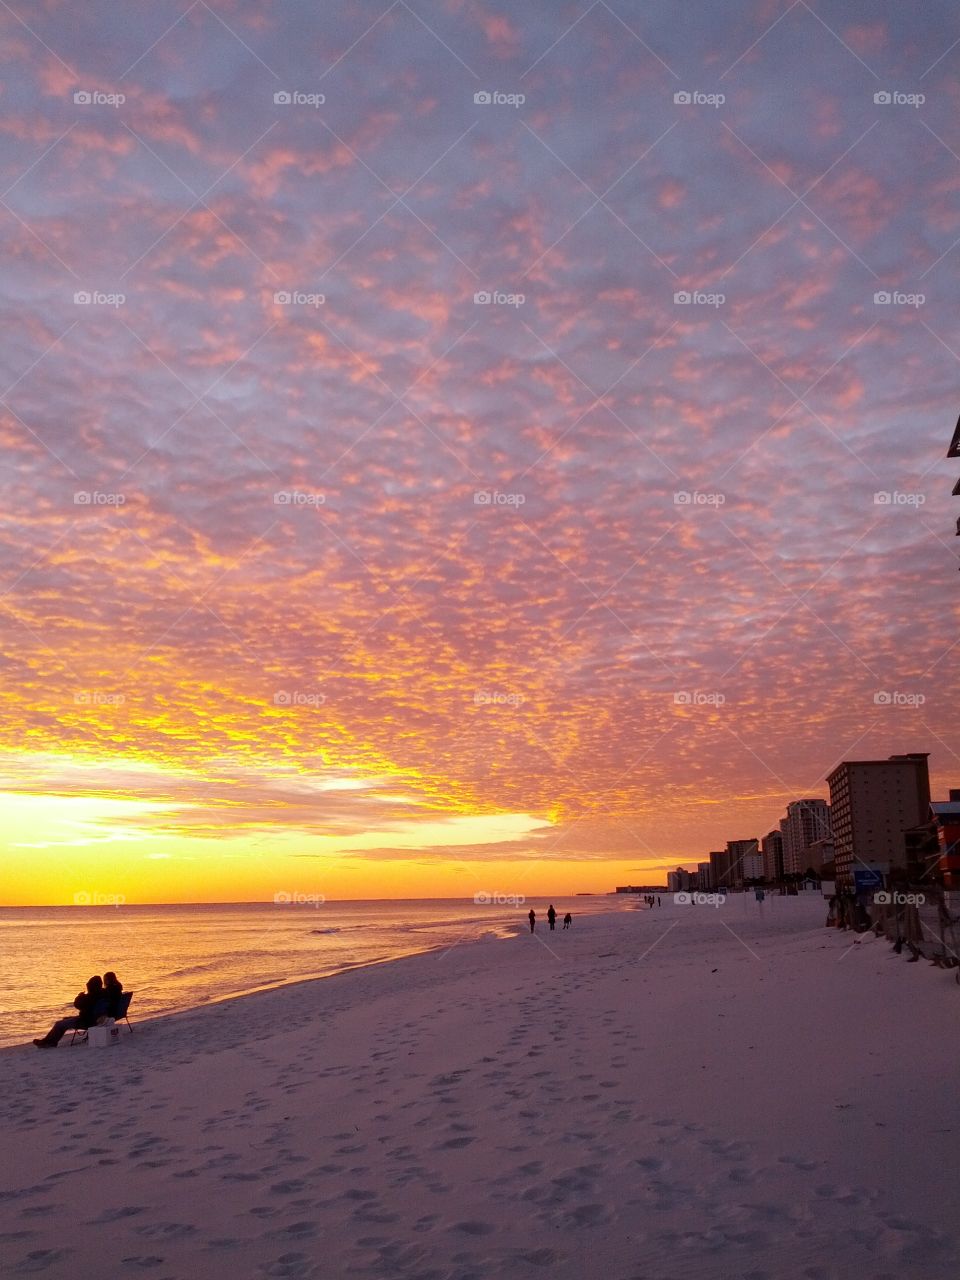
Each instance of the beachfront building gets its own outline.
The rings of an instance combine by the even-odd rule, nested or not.
[[[722,891],[730,887],[731,883],[730,876],[730,859],[725,851],[711,851],[709,854],[711,889]]]
[[[853,891],[858,880],[863,884],[869,880],[871,872],[887,880],[891,873],[905,870],[907,859],[905,832],[929,821],[930,803],[928,753],[910,753],[890,756],[887,760],[843,761],[826,778],[830,791],[830,815],[836,852],[836,880],[838,888]]]
[[[802,851],[801,860],[803,864],[803,871],[805,875],[811,871],[819,878],[823,875],[825,867],[830,868],[835,860],[835,844],[832,836],[813,841]]]
[[[788,803],[785,821],[783,844],[783,871],[785,876],[799,876],[806,872],[809,863],[805,858],[805,852],[814,842],[832,837],[829,803],[820,798],[805,798]]]
[[[716,887],[712,878],[712,867],[710,861],[698,863],[697,877],[699,891],[708,892],[712,890]]]
[[[761,855],[763,863],[763,877],[767,884],[777,884],[783,877],[783,838],[780,829],[769,831],[761,840]]]
[[[744,879],[752,879],[756,864],[753,860],[759,856],[759,842],[757,838],[727,841],[726,851],[729,867],[727,887],[734,889],[743,889]],[[747,864],[747,858],[752,860]],[[760,874],[762,875],[762,861]]]
[[[762,881],[764,877],[764,867],[762,855],[758,852],[744,854],[741,860],[741,866],[744,882],[749,883],[754,883]]]
[[[668,892],[686,892],[690,890],[692,886],[692,879],[691,874],[686,868],[678,867],[676,871],[668,873],[667,878],[667,886]]]

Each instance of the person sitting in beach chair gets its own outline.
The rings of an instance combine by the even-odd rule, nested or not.
[[[57,1020],[45,1037],[33,1039],[33,1043],[40,1048],[56,1048],[66,1031],[73,1029],[86,1030],[95,1024],[99,1018],[107,1014],[108,1003],[104,994],[103,981],[99,975],[94,975],[87,982],[85,991],[78,994],[73,1003],[78,1011],[77,1015]]]
[[[103,976],[103,993],[107,1006],[105,1012],[107,1016],[119,1021],[121,1016],[119,1012],[122,1001],[123,991],[123,986],[113,971],[106,971]]]

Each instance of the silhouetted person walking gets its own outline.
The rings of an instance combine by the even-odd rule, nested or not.
[[[548,908],[547,915],[550,930],[553,931],[555,928],[555,923],[557,914],[554,907],[551,903]]]
[[[569,912],[565,914],[563,921],[563,929],[565,930],[569,928],[572,922],[572,916]]]
[[[530,927],[530,931],[532,934],[535,930],[536,916],[535,910],[531,908],[528,914],[529,921]]]

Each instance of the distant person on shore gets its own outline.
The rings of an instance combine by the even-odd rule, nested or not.
[[[569,912],[564,915],[563,921],[563,928],[564,930],[569,928],[572,922],[572,916]]]
[[[659,895],[657,895],[657,905],[659,908],[662,904],[661,903],[661,899]]]
[[[548,907],[547,916],[550,931],[555,930],[555,925],[557,914],[553,904]]]
[[[117,1019],[119,1015],[123,986],[113,971],[106,971],[103,976],[103,994],[106,1005],[106,1016]]]
[[[536,915],[535,911],[532,907],[528,914],[528,916],[530,927],[531,934],[535,931]]]
[[[77,1015],[61,1019],[56,1022],[44,1038],[35,1038],[32,1043],[41,1048],[56,1048],[66,1031],[73,1029],[88,1029],[95,1024],[98,1018],[106,1014],[106,1004],[102,978],[98,975],[94,975],[87,982],[85,991],[78,994],[73,1003],[78,1011]]]

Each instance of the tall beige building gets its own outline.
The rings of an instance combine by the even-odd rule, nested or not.
[[[930,798],[927,753],[910,753],[872,761],[844,761],[826,778],[830,789],[830,815],[836,854],[836,877],[838,888],[854,889],[854,871],[870,869],[885,876],[892,870],[905,865],[906,851],[904,831],[928,821]]]
[[[775,884],[781,880],[784,872],[783,861],[783,838],[780,829],[773,829],[761,840],[761,852],[763,860],[763,871],[764,879],[770,884]]]
[[[806,798],[790,802],[787,807],[783,843],[783,861],[784,875],[802,874],[807,870],[810,859],[805,856],[807,848],[815,842],[831,837],[830,806],[821,798]]]

